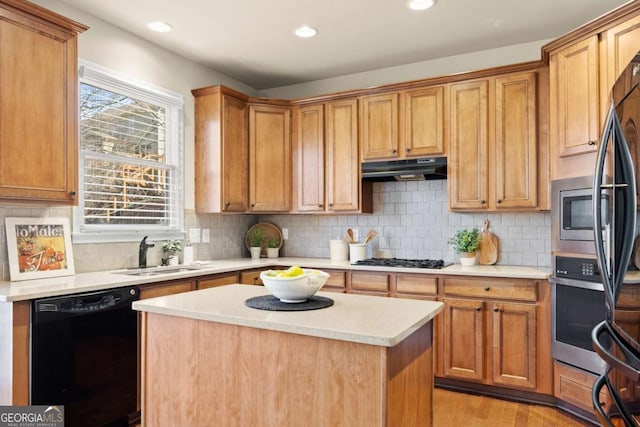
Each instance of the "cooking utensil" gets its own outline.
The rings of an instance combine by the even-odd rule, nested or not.
[[[497,236],[489,231],[489,220],[485,220],[481,233],[481,240],[478,251],[478,264],[485,265],[492,265],[497,262],[499,246],[499,240]]]
[[[354,233],[351,227],[347,229],[347,234],[349,238],[348,244],[349,243],[354,243],[356,242],[354,237]]]
[[[377,236],[377,232],[373,229],[371,229],[367,234],[364,240],[365,245],[366,244],[370,241]]]

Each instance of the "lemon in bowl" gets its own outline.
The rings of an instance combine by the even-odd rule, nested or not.
[[[261,272],[260,277],[265,286],[270,293],[281,301],[287,303],[298,303],[303,302],[320,290],[329,277],[329,274],[320,270],[312,269],[304,269],[298,266],[293,266],[286,270],[269,270]]]

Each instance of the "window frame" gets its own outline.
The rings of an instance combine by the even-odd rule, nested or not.
[[[73,222],[72,239],[74,243],[101,243],[138,241],[147,235],[152,240],[184,239],[184,100],[182,95],[146,82],[141,81],[102,66],[80,59],[79,64],[79,85],[83,83],[118,93],[163,107],[166,111],[166,164],[175,167],[175,192],[169,200],[174,211],[171,216],[173,219],[171,224],[166,226],[137,224],[106,225],[84,224],[84,190],[78,191],[78,205],[73,207]],[[79,190],[84,188],[84,158],[81,147],[80,126],[78,126],[78,176]],[[78,112],[80,108],[80,102],[78,102]],[[98,157],[101,153],[94,152]]]

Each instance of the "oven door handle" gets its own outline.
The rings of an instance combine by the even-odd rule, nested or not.
[[[619,371],[628,378],[629,378],[636,382],[640,382],[640,371],[612,354],[602,345],[601,336],[606,333],[610,339],[614,341],[619,348],[624,352],[626,357],[633,358],[634,356],[625,350],[625,346],[613,331],[611,331],[606,320],[602,322],[595,326],[592,332],[592,340],[595,352],[612,368]]]

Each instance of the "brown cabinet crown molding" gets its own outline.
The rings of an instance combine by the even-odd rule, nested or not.
[[[558,49],[590,36],[596,35],[615,25],[620,21],[628,18],[632,15],[640,12],[640,1],[637,0],[621,6],[587,23],[564,35],[542,46],[542,61],[545,65],[549,63],[549,58],[550,52]]]
[[[22,0],[0,0],[0,16],[6,17],[6,11],[26,15],[31,19],[37,20],[48,26],[55,25],[61,30],[75,34],[85,32],[89,27],[54,12],[38,5]]]

